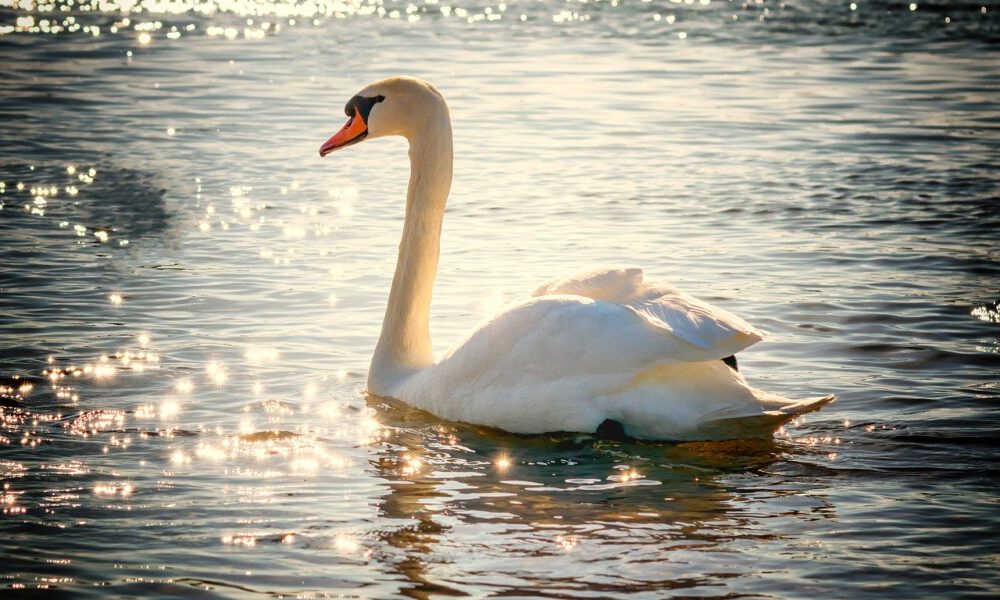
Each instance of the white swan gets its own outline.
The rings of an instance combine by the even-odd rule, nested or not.
[[[595,432],[600,428],[642,439],[694,440],[768,436],[796,415],[812,411],[833,400],[833,395],[796,402],[751,388],[736,369],[732,355],[762,339],[762,333],[738,317],[692,297],[671,286],[645,283],[641,268],[605,269],[559,279],[538,288],[531,298],[511,305],[476,329],[435,362],[428,325],[433,284],[438,266],[441,225],[452,178],[452,134],[448,107],[442,95],[430,84],[412,77],[394,77],[368,85],[345,105],[348,122],[320,148],[321,157],[367,138],[399,135],[408,139],[411,168],[402,238],[381,334],[372,359],[367,385],[369,394],[395,398],[448,420],[468,422],[526,434],[560,431]]]

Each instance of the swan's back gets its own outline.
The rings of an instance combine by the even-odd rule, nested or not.
[[[574,294],[615,303],[630,308],[648,320],[655,326],[668,331],[685,341],[703,350],[703,354],[690,360],[706,360],[731,356],[762,340],[765,334],[734,314],[691,296],[670,285],[645,283],[642,269],[633,267],[598,269],[561,278],[539,287],[532,295]]]

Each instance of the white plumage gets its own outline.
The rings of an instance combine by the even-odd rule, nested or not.
[[[644,285],[640,268],[601,270],[564,278],[538,288],[534,297],[512,304],[474,330],[435,363],[400,380],[387,394],[446,419],[482,424],[520,433],[539,433],[558,430],[593,432],[608,418],[620,422],[627,434],[636,438],[682,440],[770,436],[776,428],[797,414],[814,410],[833,399],[829,397],[795,402],[751,388],[740,374],[720,360],[762,340],[762,334],[740,318],[665,285]]]
[[[667,285],[645,283],[642,269],[629,267],[596,270],[561,278],[536,288],[532,296],[508,306],[473,331],[436,362],[431,354],[428,321],[432,286],[437,267],[441,219],[451,181],[451,133],[447,107],[441,95],[427,83],[411,78],[392,78],[368,86],[356,96],[355,111],[370,110],[368,114],[357,113],[320,153],[354,143],[343,133],[360,131],[359,117],[368,138],[403,134],[410,142],[411,175],[403,237],[382,333],[373,358],[368,383],[369,393],[396,398],[445,419],[479,424],[525,434],[559,431],[593,432],[607,419],[618,421],[629,436],[647,439],[688,440],[770,436],[776,428],[797,415],[817,409],[833,400],[833,396],[794,401],[751,388],[737,371],[721,361],[761,340],[764,334],[740,318]]]

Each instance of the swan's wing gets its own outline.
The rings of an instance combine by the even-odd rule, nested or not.
[[[714,354],[684,340],[659,323],[626,306],[572,295],[559,295],[535,298],[509,306],[494,318],[482,324],[440,359],[439,366],[450,365],[473,377],[486,373],[499,372],[526,374],[538,373],[552,380],[584,374],[633,373],[650,364],[711,360]]]
[[[632,267],[623,268],[605,268],[573,274],[553,280],[538,287],[531,296],[559,295],[563,294],[576,295],[597,300],[603,300],[621,303],[639,293],[643,284],[643,269]]]
[[[533,295],[572,294],[616,303],[629,308],[650,321],[655,326],[661,328],[704,351],[712,358],[723,358],[734,354],[761,340],[764,334],[736,315],[691,296],[672,286],[661,284],[648,284],[643,281],[643,272],[639,267],[601,269],[575,274],[552,281],[536,289]]]
[[[689,295],[674,287],[660,284],[644,286],[643,290],[624,304],[655,324],[665,328],[678,337],[718,358],[728,357],[763,339],[764,334],[741,318],[729,312]]]

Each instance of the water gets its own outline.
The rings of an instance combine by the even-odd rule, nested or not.
[[[6,595],[229,597],[796,597],[994,597],[1000,592],[997,483],[1000,470],[999,210],[1000,22],[992,3],[803,2],[773,3],[512,2],[505,4],[204,3],[70,4],[0,7],[0,51],[4,58],[0,116],[0,365],[1,584]],[[456,137],[456,176],[446,221],[431,325],[440,351],[496,306],[577,267],[628,262],[746,318],[772,335],[740,356],[742,371],[759,387],[796,398],[837,392],[838,402],[795,423],[768,443],[619,443],[572,435],[520,437],[448,422],[363,397],[366,367],[378,334],[400,234],[407,166],[403,141],[377,139],[320,161],[318,146],[343,123],[342,104],[367,82],[402,71],[433,81],[450,100]]]

